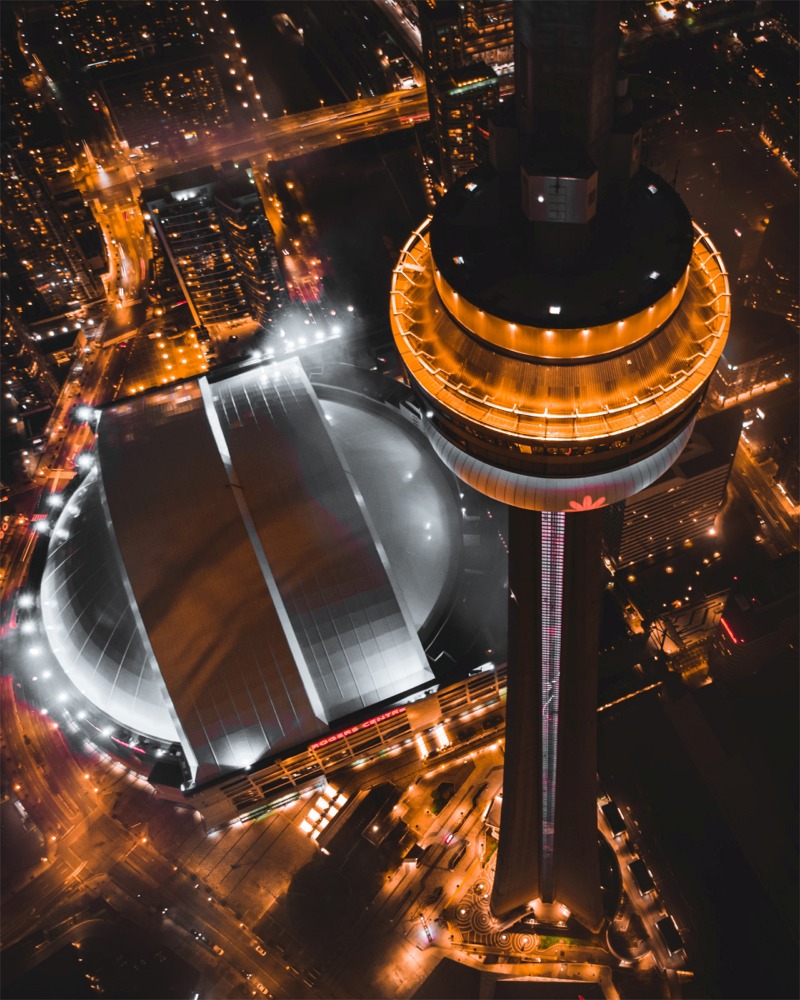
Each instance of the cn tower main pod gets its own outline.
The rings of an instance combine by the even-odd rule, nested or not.
[[[639,166],[640,138],[616,65],[618,13],[614,3],[515,3],[516,91],[514,113],[491,123],[491,163],[458,180],[406,244],[392,278],[391,327],[409,380],[424,403],[428,436],[439,456],[464,482],[509,506],[508,675],[503,801],[491,910],[505,924],[530,912],[546,920],[572,915],[592,931],[603,925],[598,859],[596,727],[602,508],[645,489],[677,459],[686,444],[729,330],[730,295],[726,271],[710,239],[691,219],[679,196],[661,178]]]

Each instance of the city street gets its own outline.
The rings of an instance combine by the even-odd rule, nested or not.
[[[746,445],[742,444],[737,450],[731,480],[734,489],[741,502],[746,506],[754,504],[766,527],[766,532],[778,555],[796,550],[798,543],[798,519],[786,510],[787,505],[775,484],[753,457]]]

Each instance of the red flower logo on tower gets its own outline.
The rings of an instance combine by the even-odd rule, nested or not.
[[[586,511],[603,507],[607,499],[603,496],[595,499],[586,494],[581,502],[573,500],[569,502],[569,511]]]

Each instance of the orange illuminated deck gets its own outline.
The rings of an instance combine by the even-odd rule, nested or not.
[[[391,321],[395,340],[409,374],[426,395],[453,418],[520,441],[567,444],[620,437],[661,420],[701,392],[722,353],[730,320],[730,293],[726,270],[709,237],[695,225],[695,240],[683,296],[677,308],[653,306],[651,330],[642,329],[650,309],[630,319],[637,327],[634,343],[615,349],[607,329],[600,327],[580,339],[600,339],[599,355],[555,358],[545,354],[504,351],[470,333],[456,322],[437,291],[435,270],[430,251],[426,221],[407,242],[394,273],[391,296]],[[537,347],[562,335],[529,328],[530,347]],[[664,309],[673,315],[659,330]]]

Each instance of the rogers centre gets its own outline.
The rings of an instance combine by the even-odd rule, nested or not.
[[[280,794],[298,785],[297,777],[279,762],[310,753],[320,766],[304,766],[306,781],[330,768],[319,759],[330,747],[350,747],[372,734],[379,740],[409,738],[422,701],[440,686],[432,664],[442,650],[443,622],[455,626],[454,605],[470,607],[462,570],[491,541],[498,550],[497,521],[482,534],[476,498],[441,464],[418,427],[419,417],[405,387],[383,378],[377,395],[332,378],[312,382],[297,357],[273,364],[243,364],[126,400],[100,411],[93,466],[74,490],[53,529],[41,586],[42,619],[51,650],[100,732],[116,744],[159,757],[151,781],[208,803],[223,795],[233,816],[256,807],[279,788],[257,780],[277,768],[285,778]],[[499,592],[502,574],[486,574]]]

